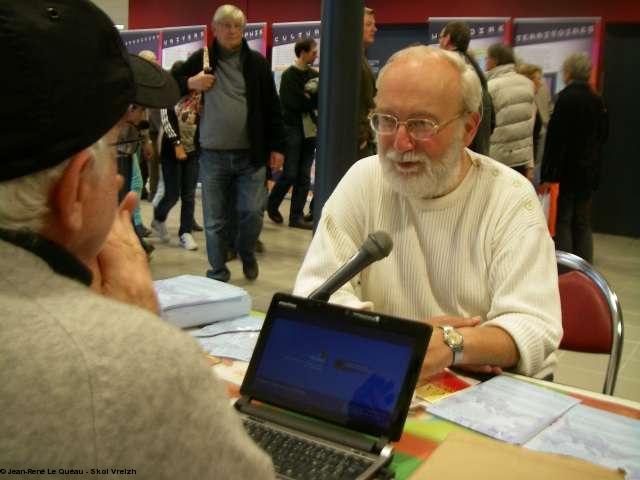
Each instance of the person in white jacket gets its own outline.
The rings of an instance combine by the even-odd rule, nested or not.
[[[431,47],[415,46],[396,53],[382,69],[377,80],[378,91],[370,124],[377,134],[379,154],[360,160],[348,171],[325,204],[319,224],[295,283],[294,294],[308,296],[356,252],[370,233],[384,229],[392,238],[394,247],[389,256],[371,265],[332,295],[329,301],[358,308],[366,308],[436,325],[422,369],[423,378],[454,364],[477,371],[498,372],[503,368],[542,378],[551,376],[556,362],[554,354],[562,335],[560,307],[554,249],[537,197],[530,183],[519,174],[493,160],[467,149],[478,127],[481,89],[477,76],[458,54]]]
[[[499,43],[490,46],[487,52],[487,69],[488,89],[491,96],[496,114],[496,126],[490,138],[490,151],[489,156],[521,173],[531,180],[533,179],[534,160],[533,139],[534,117],[534,86],[529,79],[515,71],[515,61],[512,49],[505,45]]]

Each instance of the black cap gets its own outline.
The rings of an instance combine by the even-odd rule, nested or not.
[[[107,15],[88,0],[0,0],[0,61],[4,67],[0,82],[1,121],[0,126],[0,181],[5,181],[52,167],[94,143],[113,127],[124,114],[131,103],[157,108],[173,106],[179,98],[179,88],[171,76],[156,65],[127,53],[117,30]]]

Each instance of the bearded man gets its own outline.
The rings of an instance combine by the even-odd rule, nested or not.
[[[555,353],[562,335],[560,306],[554,247],[532,186],[518,173],[493,160],[467,149],[478,128],[481,87],[476,75],[458,54],[419,45],[395,53],[381,71],[377,81],[376,107],[370,119],[377,136],[379,154],[359,161],[350,169],[325,204],[319,225],[297,278],[294,293],[307,296],[356,252],[369,233],[379,230],[387,231],[396,245],[389,256],[366,269],[332,295],[329,301],[426,322],[441,328],[435,328],[421,373],[424,378],[453,365],[475,371],[497,373],[504,369],[541,378],[551,378],[556,362]]]

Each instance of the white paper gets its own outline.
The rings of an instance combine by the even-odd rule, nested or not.
[[[218,357],[240,360],[248,362],[251,358],[256,343],[263,323],[263,319],[248,316],[237,319],[221,321],[190,332],[196,339],[204,350],[211,355]]]
[[[568,410],[580,401],[567,395],[554,392],[542,387],[504,376],[498,376],[481,384],[471,387],[428,407],[428,411],[432,414],[454,422],[497,439],[515,444],[523,444],[564,414]]]
[[[627,472],[626,479],[640,479],[640,421],[582,405],[577,405],[570,410],[562,417],[523,446],[529,449],[573,456],[613,469],[622,468]]]
[[[172,278],[154,281],[154,284],[160,305],[163,311],[186,306],[207,304],[234,298],[239,298],[247,294],[244,290],[238,287],[204,277],[192,275],[183,275]]]

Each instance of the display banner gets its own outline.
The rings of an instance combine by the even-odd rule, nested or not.
[[[244,36],[250,48],[259,52],[264,56],[266,56],[267,47],[266,36],[266,22],[259,22],[255,23],[249,23],[245,25]]]
[[[192,26],[168,28],[162,30],[162,57],[161,64],[163,68],[170,69],[175,62],[180,60],[184,61],[194,52],[199,49],[204,47],[206,39],[206,25],[198,25]]]
[[[562,72],[562,65],[567,56],[574,53],[585,53],[590,57],[593,65],[592,80],[597,78],[597,69],[600,45],[599,38],[601,19],[597,17],[577,18],[518,18],[513,20],[513,42],[515,54],[520,61],[537,65],[541,67],[546,81],[552,94],[556,94],[565,87]]]
[[[438,45],[440,33],[446,24],[453,21],[461,21],[467,23],[470,28],[471,38],[468,50],[475,58],[481,68],[486,72],[486,53],[489,46],[496,43],[510,43],[510,19],[506,17],[487,18],[481,17],[468,17],[464,18],[444,17],[429,17],[429,44],[434,45]]]
[[[427,22],[421,24],[404,24],[382,25],[378,25],[374,43],[366,49],[366,56],[369,64],[375,77],[387,61],[389,57],[397,51],[414,44],[428,44],[429,35]]]
[[[161,33],[159,29],[137,29],[135,30],[126,30],[120,31],[120,34],[126,49],[130,53],[138,55],[137,54],[144,50],[149,50],[155,53],[158,59],[160,56],[160,43]]]
[[[319,66],[320,52],[320,21],[309,21],[307,22],[298,22],[276,23],[272,24],[272,33],[273,37],[272,52],[272,68],[277,89],[279,90],[280,80],[282,73],[296,60],[294,46],[297,41],[306,37],[311,37],[317,41],[319,55],[313,66],[317,68]]]

